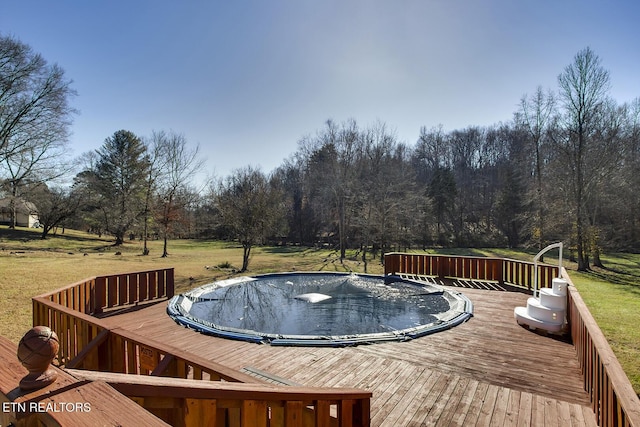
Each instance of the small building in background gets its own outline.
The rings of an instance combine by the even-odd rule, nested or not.
[[[19,198],[15,199],[13,208],[15,209],[16,217],[16,226],[33,228],[35,227],[39,227],[39,219],[36,206],[32,203]],[[6,198],[0,199],[0,224],[7,225],[11,225],[12,219],[12,203],[11,205],[12,198],[8,197]]]

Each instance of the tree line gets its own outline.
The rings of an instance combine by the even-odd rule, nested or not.
[[[3,192],[6,197],[27,199],[36,203],[44,237],[59,225],[111,235],[117,245],[129,239],[144,239],[144,254],[148,254],[147,238],[164,239],[163,257],[168,254],[167,239],[175,237],[228,239],[238,241],[244,249],[243,271],[247,269],[253,246],[263,244],[286,244],[334,247],[344,259],[348,249],[355,249],[364,264],[382,258],[385,252],[437,246],[476,246],[541,247],[560,239],[569,245],[581,271],[600,264],[601,250],[640,251],[640,199],[637,195],[640,177],[640,98],[620,105],[610,97],[610,75],[591,48],[582,49],[559,74],[557,89],[538,89],[523,97],[513,117],[501,123],[446,131],[442,126],[421,128],[414,145],[403,141],[383,121],[363,126],[354,120],[339,122],[328,120],[319,130],[300,139],[297,150],[269,174],[249,165],[197,189],[194,176],[205,168],[197,147],[192,148],[182,134],[158,130],[145,138],[123,129],[106,138],[102,146],[68,167],[52,167],[52,159],[60,159],[74,112],[68,102],[75,94],[59,66],[51,66],[17,39],[0,37],[0,157]],[[58,184],[55,179],[68,169],[74,171],[71,185]]]

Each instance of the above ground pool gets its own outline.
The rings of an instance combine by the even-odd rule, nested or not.
[[[472,315],[472,303],[463,294],[434,285],[393,276],[380,276],[334,273],[281,273],[231,279],[212,283],[174,297],[169,301],[167,312],[178,323],[206,334],[227,338],[277,345],[341,346],[396,340],[407,340],[449,328],[465,321]]]

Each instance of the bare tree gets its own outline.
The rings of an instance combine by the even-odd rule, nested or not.
[[[149,222],[151,221],[153,200],[157,184],[158,178],[163,168],[163,157],[162,153],[163,149],[164,133],[153,131],[150,139],[146,144],[148,159],[148,166],[145,187],[143,214],[143,229],[142,233],[143,245],[143,250],[142,255],[149,255],[148,241],[149,233]]]
[[[37,208],[39,222],[42,228],[41,238],[46,239],[50,232],[66,222],[65,221],[76,214],[82,202],[81,193],[73,192],[73,189],[68,189],[58,186],[50,187],[40,184],[38,191],[34,191],[32,199]]]
[[[247,271],[252,249],[256,244],[262,243],[272,230],[277,218],[281,213],[280,196],[269,183],[268,179],[260,170],[253,167],[247,166],[234,172],[220,183],[216,200],[223,224],[241,244],[243,248],[243,263],[241,271]]]
[[[420,130],[419,138],[415,148],[414,157],[415,168],[418,174],[417,178],[423,183],[427,183],[431,180],[433,171],[439,168],[452,168],[452,160],[451,145],[442,125],[429,129],[423,126]]]
[[[330,221],[336,224],[338,233],[340,256],[341,262],[346,256],[346,251],[348,243],[349,222],[357,184],[357,175],[356,162],[362,154],[362,147],[359,129],[354,119],[339,125],[328,119],[324,129],[314,138],[303,141],[306,145],[300,148],[306,152],[307,161],[306,176],[309,187],[317,202],[331,208],[325,210]]]
[[[322,224],[311,202],[305,177],[305,161],[299,154],[296,158],[289,159],[272,174],[272,180],[278,187],[283,196],[283,202],[286,206],[284,221],[287,223],[283,234],[289,239],[303,245],[313,245],[317,240]]]
[[[435,216],[436,226],[436,236],[438,244],[443,245],[447,243],[448,239],[443,232],[444,228],[448,230],[454,211],[455,202],[458,192],[454,175],[450,169],[441,166],[437,166],[428,185],[428,195],[431,201],[432,206],[431,210]]]
[[[187,191],[189,182],[203,166],[203,159],[199,158],[199,147],[189,148],[186,139],[183,135],[172,132],[161,131],[154,134],[155,147],[157,148],[160,159],[157,178],[157,212],[156,219],[162,227],[163,237],[163,250],[162,257],[168,257],[167,245],[169,232],[173,223],[179,220],[181,211],[192,202],[190,195],[196,194],[191,191]]]
[[[403,145],[400,149],[397,143],[395,134],[389,130],[384,123],[379,122],[361,132],[362,155],[355,167],[358,173],[357,200],[356,204],[359,208],[354,214],[353,224],[359,228],[362,235],[361,240],[361,259],[366,273],[368,266],[367,252],[370,246],[380,249],[382,255],[392,234],[392,225],[399,215],[393,213],[409,211],[410,203],[403,204],[406,194],[410,192],[412,179],[404,179],[403,173],[405,169],[403,163],[409,166],[403,157],[406,150]]]
[[[625,107],[619,107],[612,99],[608,98],[602,104],[596,120],[595,131],[593,138],[596,142],[596,147],[591,149],[587,152],[585,189],[586,203],[586,212],[588,220],[588,249],[591,254],[594,266],[604,267],[600,257],[602,242],[602,229],[603,217],[611,206],[609,195],[613,187],[612,182],[618,170],[624,166],[624,160],[628,151],[628,146],[624,143],[623,132],[625,117]]]
[[[8,186],[13,200],[20,196],[20,188],[26,181],[31,184],[48,181],[59,176],[72,115],[76,112],[69,106],[68,101],[75,93],[70,87],[71,81],[65,78],[64,71],[57,65],[49,65],[41,55],[34,53],[31,47],[11,37],[0,37],[0,162],[5,166],[0,169],[0,179],[4,179]]]
[[[535,194],[536,216],[534,222],[534,236],[537,240],[539,249],[546,247],[545,240],[546,207],[544,188],[544,166],[546,159],[544,155],[544,144],[552,122],[556,104],[555,98],[552,92],[545,93],[540,85],[532,96],[525,96],[521,99],[520,106],[515,118],[516,124],[522,127],[526,134],[530,145],[533,149],[533,172],[535,179]]]
[[[627,148],[627,154],[626,159],[620,171],[621,176],[618,182],[624,184],[619,195],[619,201],[624,202],[625,209],[618,209],[618,214],[622,214],[622,218],[614,223],[626,224],[621,228],[623,233],[617,233],[621,243],[625,249],[632,248],[636,249],[640,236],[640,199],[637,195],[637,191],[640,186],[640,146],[640,98],[636,98],[626,107],[626,120],[624,141]]]
[[[600,59],[588,46],[576,54],[573,63],[567,66],[559,76],[560,98],[565,113],[562,118],[563,138],[560,142],[565,155],[572,185],[572,193],[575,227],[578,270],[583,271],[590,269],[588,256],[589,240],[587,225],[587,208],[593,187],[589,185],[591,179],[604,170],[608,159],[604,156],[602,141],[597,136],[599,132],[598,127],[601,123],[599,117],[603,112],[610,86],[609,72],[602,67]]]

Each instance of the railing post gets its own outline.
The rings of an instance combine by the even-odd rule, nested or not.
[[[175,269],[171,268],[166,270],[166,293],[167,293],[166,297],[171,299],[174,295],[175,290],[174,277],[174,270]]]
[[[437,275],[439,279],[444,279],[448,273],[449,267],[449,257],[443,256],[437,258]]]
[[[400,272],[400,254],[396,253],[388,253],[384,255],[384,275],[391,275]]]
[[[94,301],[91,314],[98,314],[102,313],[105,304],[106,288],[106,277],[95,277],[94,296]]]
[[[353,425],[355,426],[370,427],[370,399],[358,399],[355,404],[353,414]]]
[[[32,326],[36,326],[44,323],[40,323],[39,314],[39,310],[38,308],[39,304],[36,300],[32,298]]]

